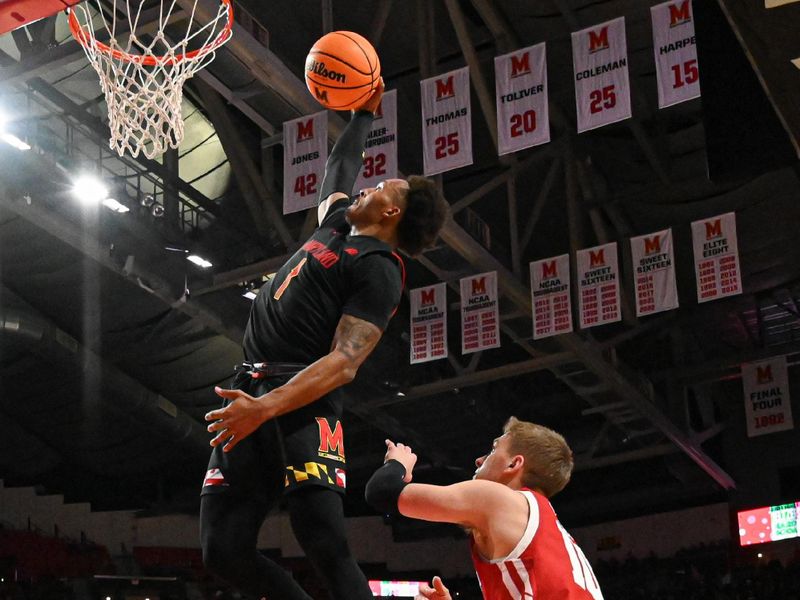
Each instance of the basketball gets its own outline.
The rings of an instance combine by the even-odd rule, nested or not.
[[[366,100],[377,85],[380,75],[380,63],[376,52],[370,42],[360,35],[349,31],[334,31],[323,36],[315,43],[309,52],[305,64],[305,79],[308,89],[318,102],[327,108],[334,110],[349,110],[357,108]]]

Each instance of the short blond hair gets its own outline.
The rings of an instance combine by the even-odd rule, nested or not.
[[[527,487],[538,489],[549,498],[553,496],[564,488],[570,480],[574,464],[572,451],[562,435],[544,426],[529,422],[521,421],[512,415],[504,426],[504,433],[508,435],[510,452],[524,456],[523,484]]]

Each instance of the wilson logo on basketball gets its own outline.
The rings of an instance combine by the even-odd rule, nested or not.
[[[306,63],[306,71],[309,73],[313,73],[319,76],[336,82],[345,83],[346,81],[346,75],[343,73],[328,69],[324,62],[318,61],[311,57],[309,57]]]

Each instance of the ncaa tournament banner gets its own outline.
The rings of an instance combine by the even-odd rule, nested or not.
[[[728,296],[742,294],[742,288],[738,252],[735,213],[731,212],[708,219],[691,222],[698,303],[705,302]]]
[[[436,77],[421,80],[422,127],[424,174],[428,176],[473,164],[469,70],[467,66]]]
[[[679,304],[675,273],[674,249],[671,229],[661,231],[637,237],[630,239],[636,295],[636,313],[638,317],[678,308]]]
[[[596,26],[572,33],[572,44],[576,100],[578,133],[586,131],[632,117],[631,107],[624,16]]]
[[[284,178],[283,215],[317,206],[319,192],[323,177],[328,154],[327,139],[327,110],[283,123],[284,167],[283,172]]]
[[[462,330],[462,354],[470,353],[500,346],[497,283],[497,273],[493,271],[469,277],[460,279]]]
[[[576,256],[579,301],[580,327],[583,329],[621,320],[619,275],[617,249],[616,241],[607,244],[577,251]]]
[[[530,271],[533,314],[533,339],[540,339],[573,331],[570,290],[570,273],[569,254],[559,256],[530,262]]]
[[[354,193],[364,188],[374,187],[383,180],[397,177],[398,170],[397,153],[397,90],[392,90],[384,93],[366,142],[363,160],[363,167],[359,174],[354,187]]]
[[[498,154],[503,155],[549,142],[550,138],[547,84],[546,51],[545,42],[494,58],[495,69],[498,145]]]
[[[446,319],[447,315],[446,283],[440,283],[435,285],[410,290],[410,309],[411,351],[410,364],[420,363],[447,357],[448,352]]]
[[[659,104],[660,109],[698,97],[701,95],[696,43],[691,0],[678,0],[664,3],[651,7],[652,26]]]
[[[748,437],[753,437],[764,434],[793,429],[793,422],[787,372],[786,356],[781,356],[755,363],[743,363],[741,367]]]

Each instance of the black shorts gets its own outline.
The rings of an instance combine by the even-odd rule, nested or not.
[[[222,446],[213,448],[200,495],[212,493],[231,493],[251,495],[266,495],[269,499],[308,485],[323,486],[344,494],[346,483],[346,469],[340,391],[335,391],[298,410],[266,422],[227,453],[222,452]],[[254,396],[259,396],[285,383],[290,376],[272,377],[256,380],[240,375],[234,381],[234,386]]]

